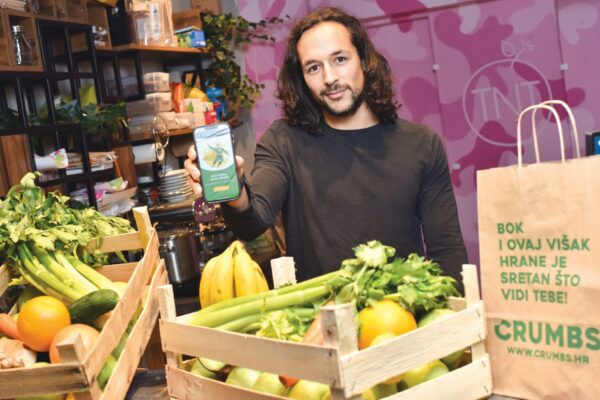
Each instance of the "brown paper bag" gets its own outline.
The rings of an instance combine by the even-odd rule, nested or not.
[[[488,333],[486,343],[492,365],[494,393],[526,399],[600,399],[600,156],[565,160],[562,133],[557,112],[552,108],[544,104],[528,108],[520,115],[518,124],[519,163],[515,166],[478,171],[478,215],[483,299],[485,303]],[[534,142],[538,164],[522,165],[521,152],[521,121],[524,114],[541,108],[551,111],[557,121],[561,143],[562,161],[540,163],[534,125]],[[577,136],[574,120],[569,110],[573,132]],[[549,136],[543,140],[555,140]]]

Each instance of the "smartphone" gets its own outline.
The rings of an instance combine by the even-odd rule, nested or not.
[[[233,141],[230,128],[226,122],[198,127],[194,129],[193,136],[198,162],[200,168],[203,193],[206,202],[213,203],[217,203],[237,199],[240,195],[240,184],[237,176],[235,155],[233,145]]]

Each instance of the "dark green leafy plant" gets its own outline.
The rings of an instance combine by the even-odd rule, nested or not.
[[[122,126],[126,126],[125,104],[121,102],[114,104],[89,104],[79,108],[76,101],[62,98],[57,98],[55,108],[57,123],[62,124],[81,124],[83,130],[86,134],[91,135],[106,136],[117,131]],[[45,107],[38,115],[31,115],[28,117],[30,125],[44,125],[50,123],[47,110]]]
[[[257,22],[250,22],[244,18],[230,14],[217,15],[205,14],[203,18],[203,28],[206,38],[206,48],[211,58],[211,62],[209,66],[208,77],[210,84],[223,90],[223,98],[228,104],[228,112],[224,120],[235,120],[240,108],[251,108],[255,100],[265,85],[254,81],[241,71],[240,67],[235,61],[234,48],[251,42],[255,40],[272,42],[276,40],[267,31],[267,27],[284,22],[282,18],[275,17]]]
[[[6,111],[8,112],[0,112],[0,129],[13,129],[18,127],[19,125],[19,120],[18,115],[15,111],[11,110]]]
[[[126,126],[125,104],[122,102],[115,104],[105,104],[99,105],[93,104],[89,104],[81,108],[79,117],[82,128],[85,133],[91,135],[104,135],[115,132],[122,126]]]

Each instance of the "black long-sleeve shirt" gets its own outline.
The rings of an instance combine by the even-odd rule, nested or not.
[[[342,260],[353,257],[352,247],[370,240],[378,240],[397,249],[396,255],[404,257],[413,252],[425,255],[440,264],[446,274],[455,277],[460,284],[460,271],[467,258],[459,225],[454,195],[449,175],[446,155],[440,137],[426,127],[399,119],[395,124],[379,124],[369,128],[357,130],[338,130],[325,126],[321,136],[311,136],[298,127],[289,126],[284,120],[275,121],[257,144],[254,169],[248,181],[252,196],[250,209],[238,214],[224,206],[224,216],[236,235],[245,240],[251,240],[270,227],[281,209],[282,213],[288,255],[295,258],[298,281],[338,269]]]

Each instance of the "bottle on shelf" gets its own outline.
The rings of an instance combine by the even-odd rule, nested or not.
[[[12,25],[12,33],[14,46],[16,65],[33,65],[33,50],[31,45],[25,33],[20,25]]]

